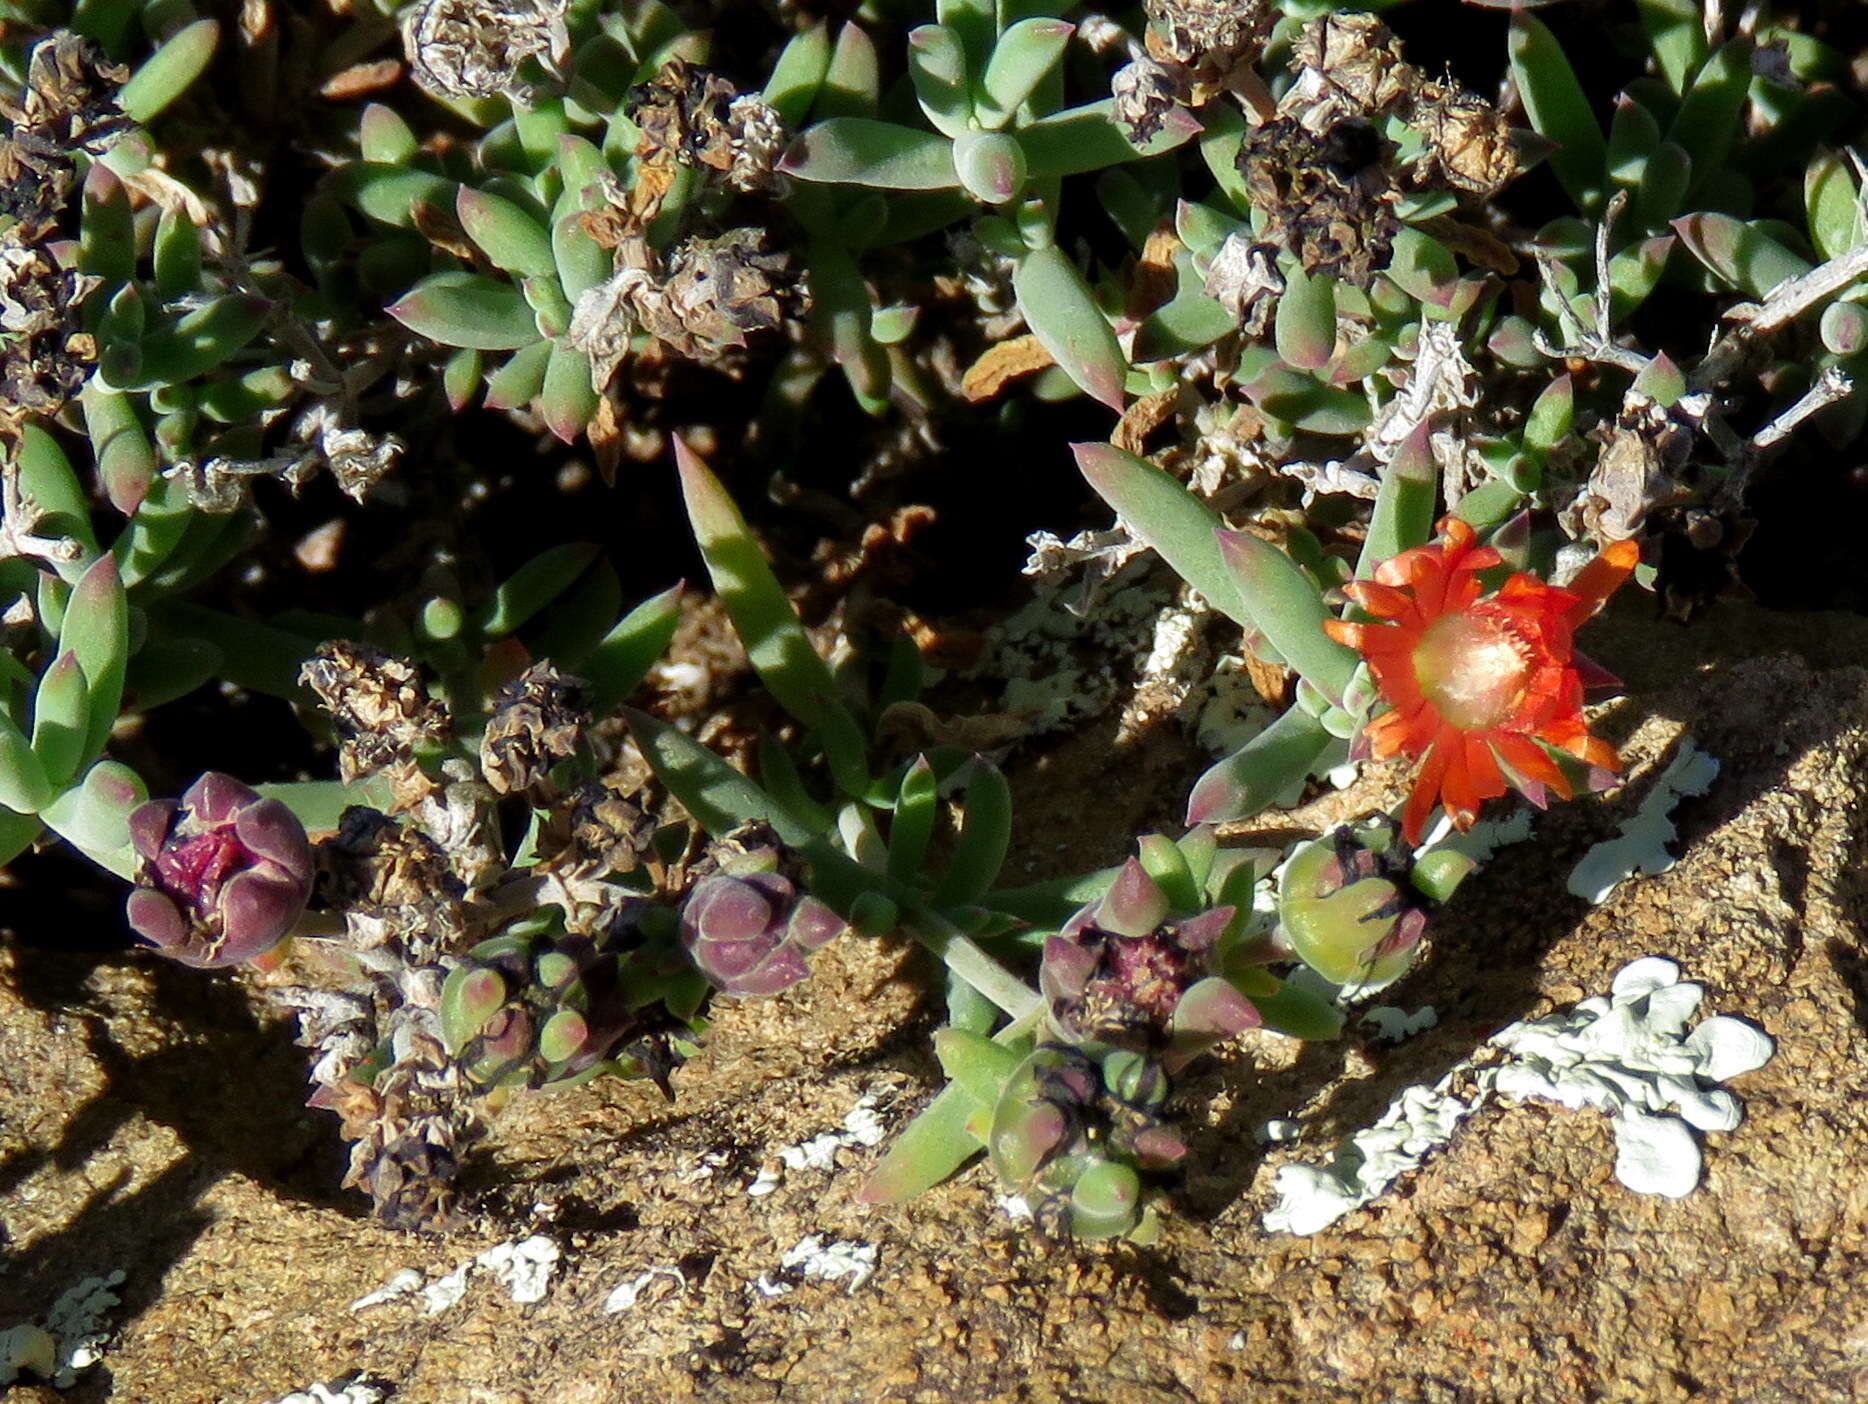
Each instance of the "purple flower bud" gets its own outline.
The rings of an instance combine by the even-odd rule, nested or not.
[[[176,800],[154,800],[137,807],[128,819],[132,841],[140,860],[136,889],[129,896],[126,912],[131,928],[170,957],[200,968],[228,967],[261,957],[280,943],[304,910],[311,888],[313,866],[309,842],[300,820],[281,802],[260,797],[252,788],[220,772],[207,772]]]
[[[753,872],[740,876],[720,872],[700,880],[688,895],[681,916],[682,944],[697,967],[723,993],[739,996],[777,993],[806,978],[810,972],[804,956],[848,929],[847,924],[819,900],[799,894],[792,881],[775,872]]]

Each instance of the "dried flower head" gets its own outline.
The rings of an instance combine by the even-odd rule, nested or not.
[[[1187,70],[1179,64],[1160,62],[1139,52],[1131,62],[1116,71],[1111,80],[1115,117],[1124,127],[1131,141],[1138,145],[1148,142],[1160,133],[1167,115],[1188,98],[1189,86]]]
[[[34,47],[29,63],[26,87],[20,100],[0,93],[0,117],[9,127],[0,137],[0,213],[17,217],[27,238],[43,238],[57,224],[73,188],[78,152],[97,154],[132,124],[117,104],[117,93],[130,74],[124,67],[109,63],[96,43],[67,31],[56,31]]]
[[[640,237],[630,236],[616,250],[618,273],[579,298],[568,334],[569,341],[590,356],[595,382],[605,385],[629,349],[629,334],[638,327],[648,332],[673,354],[707,363],[717,362],[747,346],[752,336],[773,331],[801,312],[805,301],[799,272],[789,252],[770,248],[764,230],[743,227],[715,237],[691,236],[662,257]]]
[[[418,85],[438,97],[475,98],[503,95],[522,104],[529,102],[537,88],[523,70],[533,62],[554,73],[568,60],[571,46],[565,16],[570,0],[419,0],[402,15],[402,35],[411,73]]]
[[[1315,133],[1293,117],[1280,117],[1253,130],[1242,145],[1236,161],[1252,203],[1265,216],[1261,237],[1292,252],[1308,273],[1326,272],[1362,287],[1388,263],[1392,241],[1400,226],[1393,206],[1400,195],[1390,166],[1391,146],[1368,121],[1347,117]]]
[[[451,723],[446,706],[431,696],[417,669],[410,663],[366,645],[336,639],[321,645],[300,670],[300,682],[311,688],[330,717],[339,745],[339,773],[346,783],[390,768],[403,769],[415,766],[416,753],[444,742]]]
[[[1256,61],[1277,17],[1277,7],[1267,0],[1146,0],[1145,10],[1149,23],[1148,43],[1153,56],[1197,68],[1201,81],[1220,81],[1233,70]]]
[[[83,300],[99,283],[99,278],[60,266],[43,247],[22,240],[20,225],[0,233],[0,368],[0,418],[12,419],[21,414],[52,415],[83,386],[99,354],[95,337],[83,330],[80,311]]]
[[[208,771],[176,800],[152,800],[138,807],[128,818],[132,841],[140,860],[136,887],[127,901],[127,918],[132,929],[170,956],[192,966],[211,968],[238,964],[266,954],[288,935],[307,903],[312,881],[312,856],[303,825],[281,801],[262,798],[256,791],[225,774]]]
[[[1282,106],[1302,106],[1315,113],[1320,108],[1331,115],[1372,115],[1390,111],[1411,97],[1420,81],[1419,71],[1403,60],[1399,41],[1382,21],[1370,14],[1346,12],[1325,15],[1307,24],[1293,45],[1291,63],[1295,78],[1294,88]]]
[[[778,113],[757,93],[740,93],[724,75],[674,56],[651,81],[630,89],[624,109],[642,132],[641,153],[653,159],[659,154],[683,166],[718,172],[732,189],[751,190],[770,184],[776,163],[790,138]]]
[[[499,794],[537,791],[546,785],[552,766],[576,754],[590,720],[587,708],[588,686],[581,680],[561,673],[548,661],[540,661],[503,687],[495,700],[481,743],[481,770],[488,784]]]
[[[1476,95],[1455,86],[1431,83],[1422,85],[1407,120],[1421,135],[1423,150],[1412,171],[1415,180],[1429,184],[1439,181],[1460,191],[1491,196],[1518,174],[1518,157],[1509,122],[1497,108]]]
[[[1373,623],[1325,622],[1330,636],[1361,651],[1389,710],[1369,724],[1365,732],[1376,756],[1419,756],[1422,763],[1403,813],[1403,834],[1418,845],[1436,800],[1462,830],[1474,823],[1480,803],[1513,788],[1540,805],[1549,791],[1570,798],[1571,784],[1545,747],[1565,752],[1606,774],[1619,764],[1614,748],[1589,733],[1581,713],[1585,684],[1609,679],[1574,651],[1573,633],[1629,575],[1640,554],[1633,542],[1618,542],[1605,550],[1564,590],[1518,572],[1488,593],[1480,575],[1502,564],[1497,549],[1478,546],[1471,526],[1452,516],[1440,523],[1441,540],[1403,552],[1378,566],[1373,579],[1344,586],[1344,593],[1375,618]]]

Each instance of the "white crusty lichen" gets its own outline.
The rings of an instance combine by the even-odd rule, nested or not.
[[[749,1196],[759,1197],[772,1193],[782,1181],[784,1170],[829,1170],[834,1168],[836,1152],[845,1148],[876,1146],[886,1137],[886,1127],[878,1110],[880,1099],[877,1093],[865,1093],[846,1115],[841,1129],[823,1133],[779,1150],[774,1161],[763,1166],[745,1191]]]
[[[1721,769],[1716,758],[1704,752],[1689,738],[1682,738],[1679,749],[1635,814],[1623,822],[1617,836],[1589,848],[1573,869],[1566,884],[1571,894],[1598,905],[1623,881],[1637,873],[1653,876],[1666,871],[1677,861],[1668,847],[1678,836],[1670,814],[1683,797],[1704,795]]]
[[[118,1270],[101,1277],[86,1278],[53,1301],[41,1324],[23,1323],[0,1333],[0,1388],[9,1385],[27,1372],[61,1390],[73,1386],[79,1373],[95,1364],[101,1358],[110,1334],[106,1317],[121,1301],[115,1289],[125,1281],[125,1273]]]
[[[602,1304],[601,1309],[606,1315],[616,1315],[633,1309],[661,1285],[666,1287],[658,1295],[667,1296],[684,1291],[688,1285],[685,1273],[679,1264],[656,1264],[612,1289]]]
[[[1264,1216],[1267,1229],[1312,1234],[1374,1199],[1449,1140],[1459,1124],[1497,1092],[1514,1100],[1538,1099],[1570,1107],[1594,1107],[1609,1114],[1617,1143],[1616,1177],[1631,1190],[1678,1199],[1699,1183],[1702,1153],[1692,1131],[1731,1131],[1742,1118],[1736,1097],[1716,1084],[1765,1065],[1775,1048],[1769,1036],[1743,1019],[1718,1014],[1686,1030],[1704,995],[1700,985],[1682,980],[1675,962],[1652,956],[1632,962],[1616,975],[1608,996],[1596,996],[1545,1018],[1512,1024],[1495,1035],[1480,1054],[1455,1068],[1430,1087],[1408,1087],[1374,1125],[1345,1139],[1327,1165],[1287,1165],[1277,1172],[1278,1203]],[[1463,1099],[1452,1090],[1463,1083],[1473,1090]]]
[[[418,1269],[403,1269],[378,1288],[349,1303],[353,1313],[407,1296],[420,1296],[425,1315],[437,1315],[461,1301],[475,1271],[489,1272],[500,1282],[514,1302],[525,1306],[542,1300],[562,1259],[562,1248],[545,1235],[534,1235],[498,1244],[461,1263],[444,1275],[426,1283]]]
[[[880,1253],[876,1245],[840,1240],[827,1240],[823,1235],[811,1234],[802,1239],[780,1259],[779,1273],[762,1275],[748,1286],[762,1297],[770,1298],[789,1294],[798,1280],[848,1281],[847,1293],[853,1294],[874,1275]]]
[[[314,1383],[301,1390],[283,1396],[269,1404],[384,1404],[390,1397],[389,1387],[383,1383],[352,1375],[325,1383]]]

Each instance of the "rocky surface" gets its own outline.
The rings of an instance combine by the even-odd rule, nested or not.
[[[1435,926],[1429,955],[1382,1003],[1439,1010],[1438,1026],[1395,1045],[1362,1028],[1339,1044],[1301,1047],[1262,1037],[1202,1065],[1183,1088],[1192,1164],[1158,1247],[1044,1247],[1005,1215],[978,1168],[905,1209],[865,1209],[853,1194],[878,1149],[845,1144],[829,1168],[785,1166],[780,1150],[840,1127],[862,1097],[893,1128],[925,1097],[932,1071],[914,954],[841,942],[794,993],[725,1010],[671,1106],[646,1087],[597,1085],[517,1101],[498,1115],[477,1180],[492,1191],[483,1231],[438,1239],[391,1234],[334,1191],[340,1161],[329,1125],[296,1107],[303,1067],[285,1031],[237,983],[126,954],[99,960],[7,944],[0,964],[0,1328],[31,1318],[82,1278],[124,1271],[115,1343],[63,1399],[255,1404],[361,1371],[419,1404],[589,1404],[651,1397],[819,1401],[1828,1400],[1868,1394],[1868,1174],[1868,670],[1863,622],[1730,611],[1687,633],[1622,615],[1591,641],[1632,687],[1605,724],[1630,759],[1628,784],[1600,801],[1557,808],[1465,888]],[[1503,1026],[1598,994],[1631,958],[1666,955],[1707,988],[1707,1008],[1753,1019],[1777,1041],[1775,1060],[1731,1083],[1746,1111],[1738,1130],[1705,1136],[1705,1182],[1682,1201],[1636,1196],[1614,1180],[1611,1129],[1600,1113],[1494,1102],[1468,1121],[1445,1151],[1373,1204],[1309,1239],[1264,1230],[1276,1170],[1373,1121],[1403,1087],[1436,1080]],[[1030,870],[1109,859],[1135,824],[1169,821],[1187,777],[1178,741],[1160,737],[1120,754],[1073,742],[1021,777]],[[1571,867],[1637,806],[1685,732],[1723,764],[1707,795],[1680,802],[1677,867],[1626,883],[1593,909],[1564,890]],[[429,1285],[491,1246],[544,1234],[564,1254],[541,1301],[523,1304],[492,1271],[472,1273],[458,1302],[431,1314],[419,1292],[353,1310],[350,1304],[411,1268]],[[832,1260],[875,1248],[873,1276],[806,1279],[779,1266],[811,1234]],[[1393,798],[1393,772],[1313,805],[1313,822]],[[1254,1133],[1283,1115],[1301,1122],[1297,1141],[1266,1147]],[[763,1167],[779,1173],[770,1193],[747,1194]]]

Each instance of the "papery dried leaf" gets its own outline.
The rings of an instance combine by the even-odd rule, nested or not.
[[[994,398],[1007,384],[1055,365],[1051,355],[1033,334],[1028,333],[991,346],[962,375],[961,392],[968,402],[977,403]]]
[[[530,60],[555,73],[569,58],[571,43],[565,19],[570,0],[419,0],[402,14],[402,36],[412,76],[420,87],[440,97],[467,98],[506,96],[525,104],[535,95],[535,85],[522,72]]]

